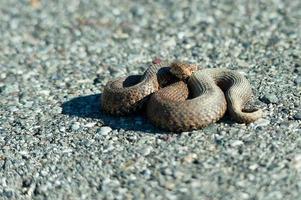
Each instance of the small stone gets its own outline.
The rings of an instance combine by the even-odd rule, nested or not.
[[[244,144],[243,141],[239,140],[234,141],[231,145],[233,147],[235,147],[240,146]]]
[[[216,134],[214,134],[214,137],[215,143],[219,145],[223,143],[223,136]]]
[[[186,174],[184,172],[177,170],[173,170],[172,176],[176,179],[180,179],[184,177],[185,177]]]
[[[65,132],[66,131],[66,127],[62,126],[63,127],[59,127],[59,131],[61,132]]]
[[[267,194],[266,198],[267,197],[266,199],[283,199],[283,195],[282,195],[281,191],[272,191],[268,194]]]
[[[142,175],[146,178],[150,178],[152,173],[151,172],[150,170],[146,169],[142,171]]]
[[[30,187],[30,186],[32,182],[32,180],[30,179],[25,179],[24,181],[23,179],[22,186],[23,187]]]
[[[39,93],[38,94],[42,95],[49,96],[50,92],[49,90],[41,90],[37,92]]]
[[[5,86],[4,85],[0,85],[0,94],[5,90]]]
[[[279,99],[278,98],[275,94],[267,94],[263,96],[260,100],[263,102],[268,104],[271,103],[275,104],[278,103]]]
[[[238,65],[242,67],[246,68],[250,66],[246,61],[238,59],[237,62]]]
[[[58,114],[62,113],[62,109],[63,111],[62,107],[58,106],[56,106],[52,108],[53,113],[57,113]]]
[[[258,126],[266,126],[270,124],[270,120],[266,119],[260,119],[255,122],[253,123],[256,124]]]
[[[135,6],[130,9],[130,10],[134,17],[135,16],[139,17],[143,16],[143,15],[145,11],[143,7],[139,6]]]
[[[34,102],[32,101],[27,101],[26,103],[25,101],[24,107],[27,108],[31,108],[32,107]]]
[[[124,32],[120,29],[119,29],[113,34],[113,38],[116,39],[126,39],[130,36],[128,34]]]
[[[301,71],[301,67],[297,62],[294,67],[295,67],[294,72],[296,73],[300,73]]]
[[[103,79],[104,78],[99,75],[97,75],[97,76],[93,81],[93,85],[96,85],[102,82]]]
[[[169,181],[165,183],[164,187],[168,189],[169,190],[171,190],[175,188],[175,183],[173,182]]]
[[[176,46],[176,42],[175,38],[171,37],[171,38],[161,44],[165,47],[163,48],[172,48]]]
[[[101,135],[106,135],[112,131],[112,129],[111,128],[107,126],[102,126],[104,127],[101,127],[99,131]]]
[[[80,127],[80,123],[78,122],[74,122],[71,127],[71,129],[75,131],[79,129]]]
[[[184,13],[180,10],[176,10],[178,11],[173,12],[172,17],[171,15],[172,20],[182,21],[184,16]]]
[[[13,197],[13,192],[11,191],[4,191],[3,194],[5,197],[9,198],[9,199]]]
[[[249,169],[253,171],[257,169],[259,166],[259,165],[255,163],[255,164],[250,165],[249,168]]]
[[[10,84],[12,85],[7,85],[5,86],[3,92],[5,93],[3,94],[8,94],[15,93],[19,92],[19,88],[18,84]]]
[[[16,106],[13,106],[8,109],[12,112],[15,112],[19,110]]]
[[[153,149],[153,148],[149,146],[144,148],[141,150],[142,155],[145,156],[149,155],[152,151]]]
[[[95,126],[96,124],[96,122],[90,122],[92,123],[88,123],[84,125],[84,127],[91,128]]]
[[[301,76],[298,76],[294,81],[294,82],[297,86],[301,86]]]
[[[183,158],[182,161],[184,163],[188,163],[188,164],[193,162],[193,161],[197,159],[197,154],[193,153],[192,153],[188,155]]]
[[[292,165],[296,170],[301,172],[301,154],[298,154],[297,156],[296,154],[292,160]]]
[[[243,199],[249,199],[250,197],[251,196],[247,193],[244,192],[240,193],[240,198]]]
[[[297,113],[292,117],[296,120],[301,120],[301,111]]]

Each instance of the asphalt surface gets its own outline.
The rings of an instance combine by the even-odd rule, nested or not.
[[[0,6],[0,199],[240,199],[264,200],[289,199],[301,199],[301,2],[297,0],[283,1],[279,0],[255,1],[248,0],[204,1],[165,0],[147,1],[112,0],[108,1],[86,0],[43,0],[1,0]],[[152,126],[142,114],[125,117],[111,117],[102,112],[99,105],[102,89],[108,80],[121,76],[142,73],[150,61],[157,57],[167,59],[177,59],[197,63],[204,68],[221,67],[237,70],[248,78],[253,88],[255,96],[253,104],[264,109],[266,117],[249,125],[238,124],[226,117],[220,121],[201,130],[179,134],[162,131]]]

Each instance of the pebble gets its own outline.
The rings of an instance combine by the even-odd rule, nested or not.
[[[3,193],[4,197],[7,197],[9,199],[13,197],[13,192],[11,191],[4,191]]]
[[[136,17],[140,17],[143,16],[144,12],[145,12],[143,7],[139,6],[133,6],[130,10],[132,14]]]
[[[142,155],[145,156],[149,155],[153,150],[154,149],[150,146],[146,147],[141,150]]]
[[[279,102],[279,101],[278,97],[274,94],[267,94],[263,96],[260,100],[263,102],[268,104],[271,103],[275,104]]]
[[[99,129],[99,133],[102,135],[108,135],[108,133],[109,133],[113,130],[108,126],[104,126]]]
[[[192,153],[190,154],[189,154],[182,159],[182,162],[185,163],[189,164],[190,163],[197,159],[198,156],[196,155],[198,154]]]
[[[266,126],[270,124],[270,120],[261,118],[262,119],[258,119],[258,120],[254,122],[255,125],[261,127]]]
[[[237,140],[231,143],[232,148],[233,147],[241,146],[245,143],[244,142],[240,140]]]
[[[295,66],[294,72],[297,73],[301,73],[301,65],[300,65],[296,63]]]
[[[92,123],[88,123],[84,125],[84,127],[91,128],[93,127],[98,123],[94,122],[90,122]]]
[[[62,113],[62,108],[60,106],[56,106],[52,108],[52,112],[55,113],[59,114]]]
[[[103,78],[101,76],[97,75],[97,77],[93,80],[93,84],[96,85],[102,82]]]
[[[22,183],[22,187],[29,187],[31,185],[32,181],[31,179],[24,179]]]
[[[301,172],[301,154],[298,154],[294,156],[292,160],[292,165],[297,171]]]
[[[257,168],[260,166],[256,163],[251,165],[250,164],[249,169],[253,171],[257,169]]]
[[[15,84],[7,85],[5,86],[3,91],[5,95],[6,94],[15,93],[19,92],[19,86],[16,82]]]
[[[296,120],[301,120],[301,111],[297,113],[292,117]]]
[[[71,129],[75,131],[77,131],[80,127],[80,123],[79,122],[75,122],[71,125]]]
[[[62,126],[60,127],[59,128],[60,133],[61,132],[65,132],[66,131],[66,127]]]
[[[297,86],[301,86],[301,76],[298,76],[294,81],[294,82]]]
[[[15,112],[19,110],[18,107],[14,106],[10,107],[9,106],[9,110],[12,112]]]
[[[151,177],[151,171],[147,169],[146,169],[142,171],[143,176],[148,179]]]

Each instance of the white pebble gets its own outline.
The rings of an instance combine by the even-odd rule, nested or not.
[[[102,127],[100,129],[100,134],[105,135],[106,135],[112,131],[112,129],[110,127],[106,126]]]
[[[257,126],[266,126],[270,124],[270,120],[266,119],[260,119],[255,122],[253,123]]]
[[[74,130],[75,131],[79,129],[80,127],[80,123],[78,122],[74,122],[71,127],[73,131]]]
[[[234,141],[231,145],[233,147],[235,147],[240,146],[244,144],[243,141],[239,140]]]
[[[147,147],[141,150],[143,151],[141,152],[143,156],[146,156],[150,154],[153,150],[153,148],[149,146]]]
[[[90,128],[94,127],[96,124],[95,122],[90,122],[92,123],[88,123],[84,125],[85,127]]]
[[[301,172],[301,154],[299,154],[295,155],[295,156],[292,160],[292,164],[295,169],[300,172]]]

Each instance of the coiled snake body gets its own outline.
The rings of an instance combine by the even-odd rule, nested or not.
[[[167,63],[169,62],[159,62],[161,63],[151,65],[143,75],[139,75],[122,78],[108,82],[104,89],[101,102],[103,110],[108,113],[115,115],[126,115],[141,109],[146,105],[146,110],[147,116],[151,122],[160,127],[172,131],[187,131],[204,127],[211,123],[218,121],[224,115],[227,110],[231,117],[235,120],[242,123],[249,123],[254,121],[262,116],[262,110],[244,110],[245,104],[251,99],[252,95],[251,87],[248,81],[243,75],[231,70],[221,68],[197,70],[196,66],[179,62]]]

